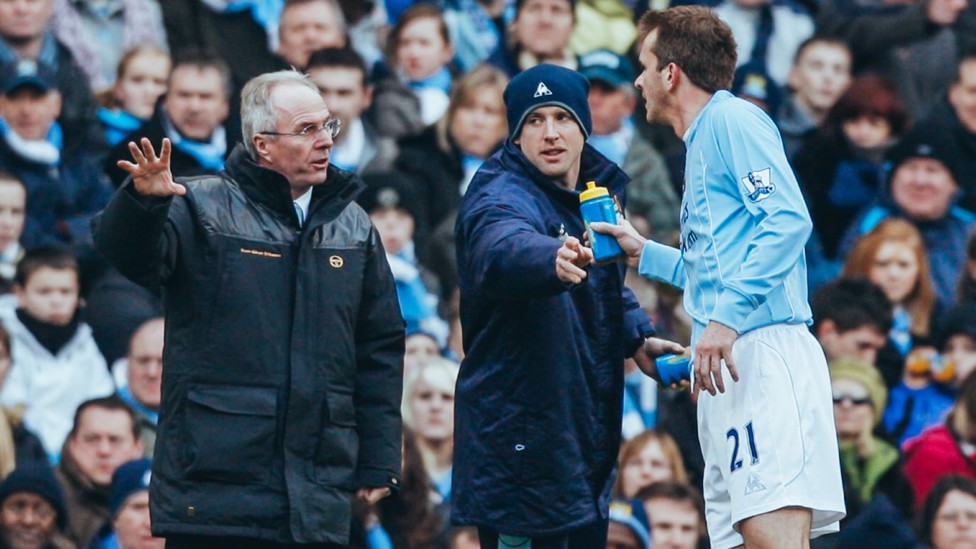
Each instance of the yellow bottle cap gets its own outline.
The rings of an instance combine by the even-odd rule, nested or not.
[[[609,196],[608,190],[604,187],[597,187],[595,181],[590,181],[586,183],[587,189],[580,192],[580,201],[581,203],[586,201],[604,196]]]

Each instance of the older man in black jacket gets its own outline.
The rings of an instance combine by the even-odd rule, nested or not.
[[[243,146],[236,148],[220,175],[174,181],[168,165],[172,145],[164,139],[159,157],[148,140],[130,146],[134,162],[119,162],[131,175],[104,212],[96,232],[97,246],[123,274],[141,283],[164,287],[166,326],[162,402],[150,497],[154,534],[168,538],[168,547],[334,547],[348,544],[352,496],[373,504],[399,486],[401,437],[400,402],[404,332],[394,284],[378,235],[365,212],[352,201],[364,185],[352,175],[329,166],[330,149],[338,129],[314,84],[298,72],[282,71],[253,78],[242,91]]]

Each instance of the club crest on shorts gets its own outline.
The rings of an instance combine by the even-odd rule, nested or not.
[[[769,167],[764,169],[753,171],[747,174],[747,176],[740,179],[747,191],[747,198],[754,203],[764,200],[770,196],[775,192],[775,186],[771,181],[771,171]]]
[[[539,82],[537,88],[533,97],[536,98],[543,96],[549,96],[554,95],[544,82]]]

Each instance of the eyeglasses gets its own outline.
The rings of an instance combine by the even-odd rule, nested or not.
[[[3,505],[3,510],[11,513],[18,517],[23,518],[30,512],[39,520],[44,521],[51,519],[56,515],[56,511],[47,502],[38,502],[34,503],[26,501],[18,500],[16,501],[9,501]]]
[[[300,137],[304,139],[314,139],[323,131],[329,134],[331,138],[337,137],[341,130],[341,121],[338,119],[332,119],[320,125],[309,124],[299,131],[290,133],[266,131],[259,134],[274,136],[293,136]]]
[[[856,397],[846,394],[833,394],[833,403],[837,405],[842,404],[845,400],[855,406],[866,405],[872,405],[873,401],[870,396]]]

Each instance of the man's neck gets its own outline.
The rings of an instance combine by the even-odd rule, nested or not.
[[[826,119],[827,109],[818,109],[796,96],[792,97],[792,103],[796,110],[803,114],[813,123],[818,126]]]
[[[668,119],[674,129],[676,134],[680,139],[684,139],[685,133],[710,100],[713,94],[700,89],[696,87],[690,87],[674,99],[679,102],[677,107]]]
[[[20,59],[31,59],[36,60],[40,56],[44,41],[44,33],[38,36],[25,39],[13,39],[6,37],[2,38],[7,45],[15,52]]]

